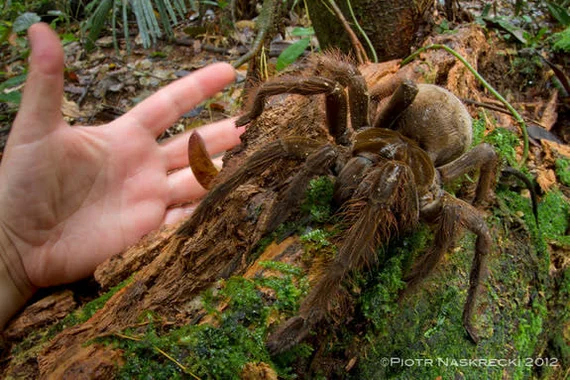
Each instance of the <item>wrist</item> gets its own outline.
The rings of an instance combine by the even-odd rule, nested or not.
[[[29,280],[24,267],[20,256],[15,246],[3,228],[0,227],[0,333],[7,323],[25,304],[35,292],[35,288]]]

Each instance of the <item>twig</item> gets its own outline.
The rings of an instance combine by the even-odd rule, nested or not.
[[[373,58],[373,62],[377,64],[378,60],[377,54],[373,45],[371,41],[359,23],[354,13],[350,0],[347,0],[347,5],[352,18],[354,24],[365,40],[372,54]]]
[[[331,7],[335,15],[338,19],[345,30],[352,44],[355,51],[356,60],[359,65],[361,65],[369,61],[367,54],[364,48],[358,39],[358,38],[348,23],[341,11],[336,4],[335,0],[328,0]]]
[[[523,137],[523,151],[521,159],[519,163],[519,167],[525,164],[528,157],[529,147],[529,140],[526,125],[522,117],[511,104],[488,83],[460,54],[448,46],[439,44],[433,44],[428,46],[422,47],[402,61],[401,66],[403,66],[409,63],[426,50],[433,49],[444,49],[455,57],[466,66],[469,71],[479,80],[486,89],[494,95],[497,99],[503,103],[517,121],[521,130]]]
[[[494,111],[510,115],[511,113],[509,110],[500,106],[489,103],[474,101],[476,100],[462,98],[461,101],[467,104],[471,104],[480,107],[488,109]],[[546,127],[536,120],[528,117],[523,117],[526,123],[531,123],[539,126],[546,129]]]

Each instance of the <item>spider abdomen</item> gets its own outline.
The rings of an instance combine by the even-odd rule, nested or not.
[[[401,115],[396,124],[395,129],[418,143],[420,147],[426,151],[436,167],[446,164],[459,157],[469,149],[472,141],[472,119],[463,103],[453,94],[444,88],[435,85],[425,84],[419,84],[417,94],[413,102]]]

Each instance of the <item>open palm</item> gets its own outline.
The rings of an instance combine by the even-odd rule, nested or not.
[[[65,123],[59,111],[63,92],[63,52],[57,36],[45,24],[33,25],[29,33],[32,50],[30,69],[21,107],[13,127],[0,168],[0,226],[17,252],[28,279],[33,286],[40,287],[73,281],[90,274],[100,262],[135,242],[144,234],[160,226],[174,211],[168,207],[202,196],[203,192],[188,169],[171,172],[187,165],[186,149],[187,137],[181,136],[163,144],[156,143],[156,137],[192,107],[220,90],[234,79],[234,70],[227,64],[211,65],[171,84],[147,99],[122,117],[104,126],[92,127],[71,127]],[[205,127],[202,132],[210,153],[223,151],[239,142],[239,133],[229,120]]]

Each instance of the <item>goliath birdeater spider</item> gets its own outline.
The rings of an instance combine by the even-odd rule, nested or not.
[[[310,180],[319,175],[332,175],[336,177],[333,197],[346,229],[335,257],[327,262],[302,304],[298,315],[282,323],[269,338],[268,347],[271,353],[281,352],[302,341],[314,325],[324,318],[341,295],[341,284],[349,273],[377,262],[377,249],[394,234],[413,229],[419,221],[425,221],[435,226],[433,244],[423,256],[419,258],[405,279],[409,285],[417,284],[431,273],[442,257],[450,248],[460,230],[464,227],[476,234],[475,252],[470,274],[468,293],[463,312],[463,324],[470,338],[477,343],[478,337],[472,322],[478,289],[484,273],[485,258],[491,248],[491,237],[484,219],[474,206],[447,193],[442,186],[475,169],[480,171],[474,202],[476,206],[486,201],[494,181],[497,159],[493,147],[483,143],[469,150],[472,140],[471,119],[463,104],[453,95],[440,87],[403,81],[384,108],[376,115],[369,115],[369,97],[366,83],[357,68],[346,60],[334,55],[323,55],[316,59],[308,77],[279,77],[260,85],[249,111],[237,120],[236,126],[246,125],[263,114],[266,97],[287,93],[309,96],[324,94],[327,127],[332,139],[324,143],[304,136],[282,137],[261,147],[230,177],[213,188],[196,210],[188,227],[193,228],[207,219],[209,209],[250,178],[260,175],[278,160],[299,161],[300,166],[272,206],[264,228],[267,233],[273,231],[291,215],[292,211],[299,208]],[[214,166],[196,165],[196,157],[203,157],[199,135],[193,135],[189,145],[191,166],[195,169],[199,180],[207,189],[216,173]]]

